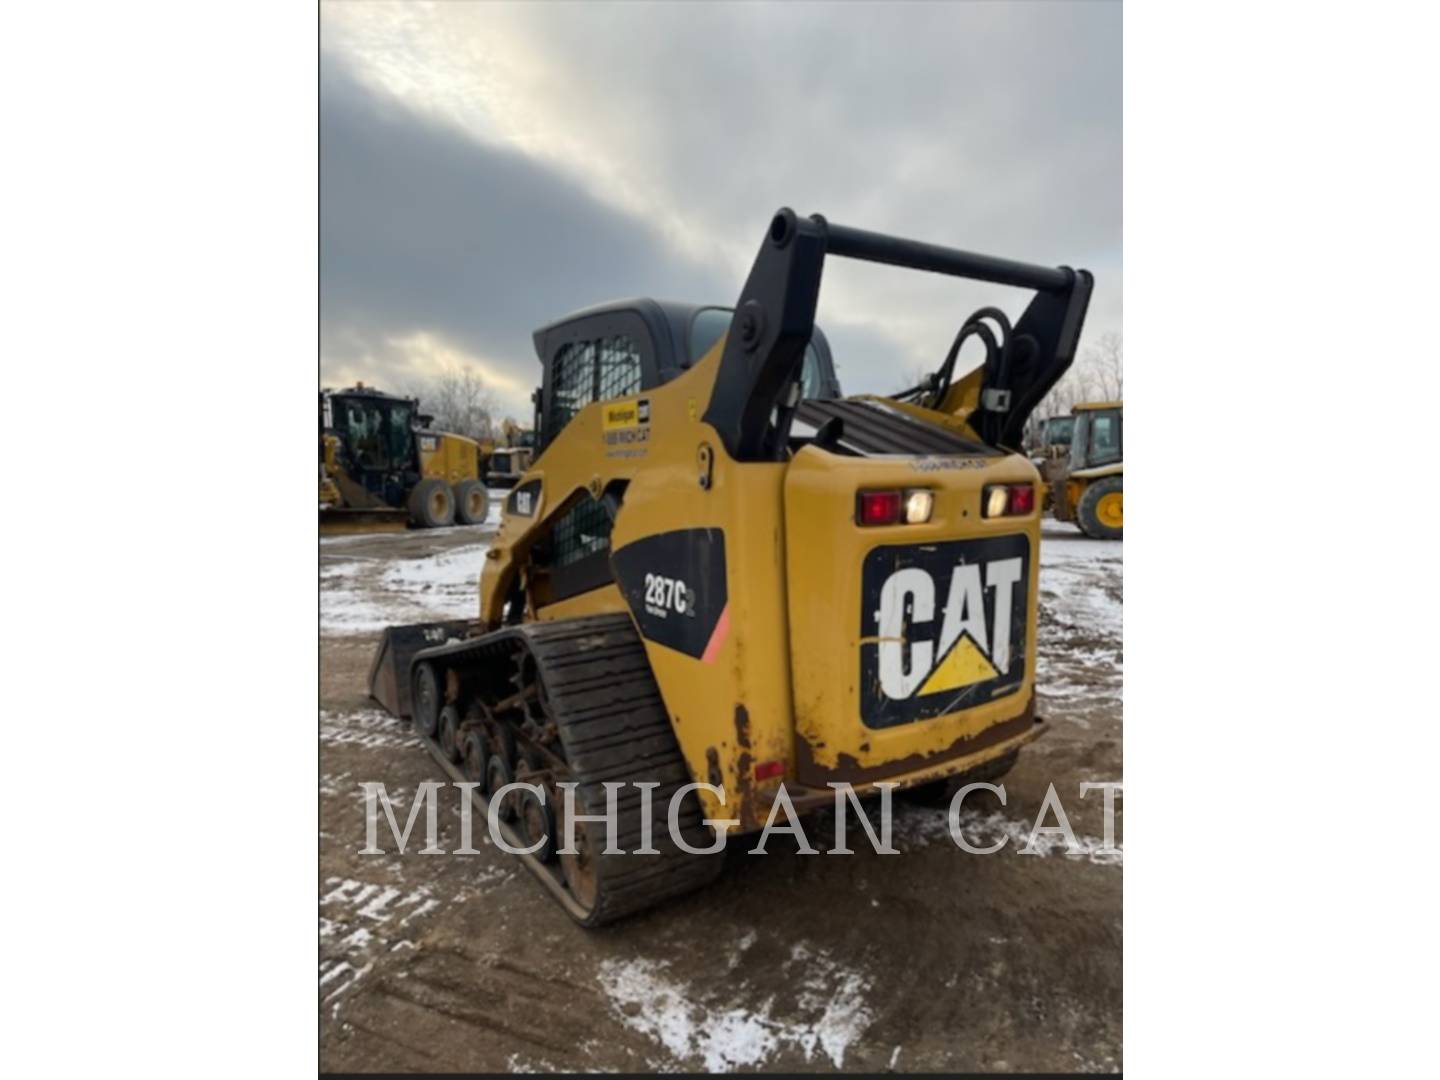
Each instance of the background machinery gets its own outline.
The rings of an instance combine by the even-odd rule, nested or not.
[[[1051,417],[1041,421],[1036,425],[1032,451],[1032,460],[1042,459],[1046,460],[1067,456],[1073,433],[1076,418],[1072,415]]]
[[[1074,415],[1049,417],[1034,424],[1029,444],[1030,456],[1044,482],[1042,502],[1042,512],[1053,510],[1053,491],[1056,478],[1065,467],[1074,427]]]
[[[476,619],[388,628],[370,667],[370,693],[393,713],[410,718],[450,778],[478,781],[491,797],[514,778],[533,785],[496,806],[516,842],[532,849],[519,857],[578,923],[597,926],[713,881],[720,856],[687,852],[664,825],[674,795],[680,839],[694,848],[712,845],[711,820],[732,836],[761,829],[782,787],[799,812],[834,804],[833,782],[849,782],[861,796],[883,781],[931,797],[967,777],[1000,776],[1042,728],[1034,697],[1039,522],[1036,469],[1019,450],[1028,415],[1071,363],[1093,285],[1088,272],[1013,262],[848,228],[783,210],[774,215],[735,308],[693,307],[640,300],[589,309],[535,332],[542,367],[536,461],[507,497],[502,525],[484,559]],[[984,307],[965,321],[935,375],[896,398],[840,397],[827,346],[814,321],[824,260],[835,255],[1034,290],[1018,320]],[[620,855],[608,851],[603,823],[578,822],[575,848],[557,854],[560,784],[574,783],[578,813],[602,816],[614,784]],[[956,356],[972,337],[985,349],[983,366],[957,379]],[[647,784],[656,823],[647,853],[639,855],[643,796],[635,784]]]
[[[512,488],[529,469],[534,459],[535,432],[520,427],[515,421],[507,419],[503,423],[501,444],[490,448],[482,456],[482,474],[488,486],[500,488]]]
[[[423,527],[482,523],[489,512],[489,494],[479,479],[476,441],[458,435],[428,430],[430,418],[419,413],[417,400],[388,394],[358,384],[353,388],[320,392],[320,503],[322,532],[368,531],[404,528],[408,523]]]
[[[1075,522],[1087,536],[1098,539],[1123,539],[1123,402],[1105,402],[1075,405],[1073,413],[1074,422],[1068,455],[1049,462],[1045,477],[1051,489],[1055,516],[1058,520]]]

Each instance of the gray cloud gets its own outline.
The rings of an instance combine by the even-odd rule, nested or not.
[[[388,373],[414,361],[413,335],[435,334],[523,386],[536,378],[529,330],[573,308],[631,292],[725,303],[733,299],[771,210],[784,203],[851,224],[1024,259],[1089,267],[1099,280],[1088,336],[1120,326],[1120,8],[1110,3],[780,6],[444,5],[429,13],[354,4],[326,24],[322,76],[322,361],[327,371]],[[998,291],[837,260],[828,265],[820,312],[850,390],[895,390],[908,370],[936,363],[960,317]]]
[[[723,275],[672,255],[653,231],[602,205],[571,182],[515,152],[479,143],[365,88],[339,63],[328,57],[322,66],[320,247],[322,360],[327,374],[366,375],[378,382],[408,375],[405,341],[418,334],[433,333],[523,385],[534,383],[538,369],[528,335],[536,327],[568,311],[611,297],[656,292],[659,285],[679,296],[725,295]]]

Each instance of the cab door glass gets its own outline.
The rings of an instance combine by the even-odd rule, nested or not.
[[[1122,431],[1123,415],[1117,411],[1094,412],[1089,418],[1089,422],[1087,464],[1093,466],[1112,464],[1122,460]]]

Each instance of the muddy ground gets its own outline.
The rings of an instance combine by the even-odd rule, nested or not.
[[[362,781],[380,780],[407,807],[419,782],[446,779],[408,730],[369,702],[363,684],[378,628],[388,622],[472,615],[480,559],[493,526],[322,541],[320,995],[323,1070],[529,1071],[986,1070],[1115,1070],[1121,1067],[1122,855],[1104,850],[1101,793],[1080,800],[1080,782],[1121,780],[1121,545],[1088,541],[1066,526],[1047,525],[1043,550],[1039,707],[1050,728],[1005,779],[1008,803],[966,811],[964,830],[977,845],[1010,838],[999,855],[967,856],[947,837],[944,812],[901,805],[895,826],[899,856],[878,856],[852,831],[853,856],[799,855],[776,838],[768,858],[745,855],[752,843],[737,842],[721,879],[707,891],[599,931],[579,930],[515,860],[477,838],[478,856],[399,854],[381,823],[382,856],[366,856]],[[1081,847],[1072,854],[1058,837],[1044,836],[1038,856],[1017,853],[1053,782]],[[441,804],[441,846],[459,847],[458,798],[450,788]],[[808,833],[822,852],[834,839],[823,816]],[[1115,841],[1123,849],[1123,800]]]

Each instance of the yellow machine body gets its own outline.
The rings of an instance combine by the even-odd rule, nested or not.
[[[449,433],[419,431],[416,437],[422,476],[427,479],[438,479],[452,485],[465,480],[474,480],[479,478],[479,442],[467,437]]]
[[[628,482],[610,542],[616,554],[645,537],[706,527],[723,532],[728,605],[711,648],[698,658],[647,639],[646,650],[692,776],[722,789],[723,796],[700,790],[707,817],[736,820],[742,832],[762,825],[781,781],[795,800],[833,801],[832,781],[848,781],[861,790],[881,781],[912,785],[967,770],[1034,739],[1034,644],[1039,514],[984,520],[981,493],[991,483],[1038,483],[1035,468],[1021,454],[978,454],[971,458],[848,458],[810,446],[788,462],[744,463],[731,459],[714,429],[702,420],[719,368],[724,338],[697,365],[673,381],[634,397],[590,404],[573,417],[512,494],[498,534],[487,555],[480,586],[480,618],[485,625],[500,625],[518,577],[528,598],[526,617],[542,620],[630,610],[615,583],[555,602],[528,555],[559,509],[598,496],[620,479]],[[884,728],[868,728],[861,716],[860,653],[876,642],[862,640],[862,563],[876,546],[991,537],[1021,536],[1028,547],[1023,615],[1025,648],[1019,680],[1004,696],[960,711]],[[890,487],[933,491],[935,508],[928,524],[870,527],[855,523],[856,491]],[[930,419],[965,429],[951,416],[921,409]],[[528,498],[526,515],[515,513],[517,498]],[[639,423],[643,399],[649,420]]]
[[[530,785],[528,799],[509,809],[533,847],[527,865],[581,925],[597,926],[713,881],[719,863],[678,837],[644,853],[603,848],[595,813],[615,793],[620,829],[642,829],[644,799],[618,796],[627,783],[654,789],[699,832],[704,819],[737,833],[759,831],[781,807],[781,790],[800,811],[834,804],[835,786],[919,788],[922,802],[969,780],[998,778],[1043,727],[1034,710],[1041,481],[1035,466],[1018,451],[1030,414],[1071,364],[1094,282],[1086,271],[1026,264],[849,228],[782,208],[773,218],[733,308],[632,298],[584,309],[534,332],[543,381],[536,395],[535,460],[517,477],[480,573],[477,618],[387,627],[370,668],[370,694],[394,715],[412,718],[425,746],[451,775],[476,781],[504,810],[512,776]],[[962,323],[941,365],[918,385],[890,397],[844,397],[815,311],[826,257],[852,258],[1034,291],[1017,320],[996,307],[979,308]],[[591,821],[575,849],[547,850],[547,802],[573,783]],[[960,348],[973,339],[985,349],[980,368],[957,373]]]

